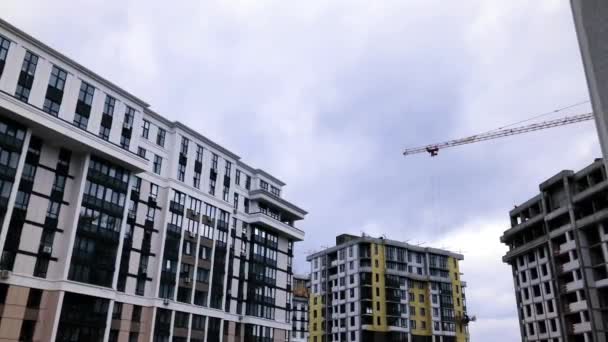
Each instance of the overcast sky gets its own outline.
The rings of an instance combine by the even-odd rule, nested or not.
[[[462,266],[468,285],[468,311],[479,318],[470,328],[473,341],[510,342],[520,340],[510,268],[500,261],[506,250],[498,238],[509,225],[508,210],[538,193],[538,184],[563,169],[580,169],[600,155],[595,129],[591,122],[446,150],[433,160],[425,155],[402,157],[402,149],[485,131],[587,99],[587,91],[568,0],[371,1],[173,1],[130,1],[4,0],[0,2],[0,16],[143,99],[168,118],[182,122],[237,153],[247,163],[264,169],[286,182],[285,197],[311,212],[301,225],[308,238],[296,245],[298,273],[308,271],[305,254],[333,244],[335,235],[346,232],[368,234],[460,251],[466,256]],[[588,105],[565,112],[576,113],[590,110]]]

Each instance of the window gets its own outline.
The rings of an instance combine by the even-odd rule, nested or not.
[[[102,139],[107,140],[109,139],[110,131],[111,131],[112,119],[114,113],[115,105],[115,99],[109,95],[106,96],[104,104],[103,114],[101,122],[99,135]]]
[[[105,101],[104,104],[103,114],[107,115],[111,117],[112,117],[114,113],[115,105],[116,100],[111,96],[110,95],[106,95]]]
[[[53,87],[61,91],[65,90],[64,89],[65,83],[67,77],[67,73],[63,70],[57,67],[58,66],[53,66],[49,82],[49,86]]]
[[[18,191],[15,202],[15,208],[26,210],[29,203],[30,194],[22,191]]]
[[[132,319],[131,317],[132,322],[140,322],[141,319],[142,307],[138,305],[134,305],[133,308],[132,315]]]
[[[143,122],[142,130],[142,134],[141,136],[146,139],[150,138],[149,137],[150,122],[144,119]]]
[[[54,116],[58,116],[59,110],[62,100],[63,92],[67,75],[65,71],[61,69],[56,66],[53,66],[51,73],[47,90],[46,96],[42,110]]]
[[[154,207],[150,206],[148,206],[147,215],[146,213],[146,218],[151,221],[154,221],[155,217],[155,211],[156,211]]]
[[[162,162],[162,157],[155,155],[154,157],[153,168],[153,172],[160,175],[161,174]]]
[[[193,186],[198,189],[200,188],[201,173],[199,172],[195,172],[193,178]]]
[[[185,177],[185,173],[186,165],[182,164],[178,164],[178,180],[182,182],[184,182]]]
[[[128,128],[132,128],[135,115],[135,109],[127,105],[125,111],[124,119],[123,123],[123,127]]]
[[[200,268],[200,266],[197,270],[196,279],[198,282],[207,283],[209,282],[209,270],[204,268]]]
[[[89,106],[89,108],[92,104],[94,93],[95,88],[89,84],[83,81],[82,80],[78,100],[81,102]]]
[[[158,192],[159,188],[157,184],[151,183],[150,186],[150,196],[154,198],[156,198],[158,196]]]
[[[234,195],[234,209],[237,210],[238,210],[239,198],[239,194],[235,192]]]
[[[225,186],[223,188],[223,200],[227,202],[229,201],[229,187]]]
[[[63,192],[65,188],[66,179],[67,178],[63,175],[56,174],[52,190],[55,191]]]
[[[181,143],[180,152],[181,153],[185,155],[187,155],[188,151],[189,141],[189,139],[185,137],[182,137]]]
[[[231,169],[232,163],[230,161],[226,160],[225,163],[225,176],[231,177]]]
[[[120,320],[122,317],[122,313],[123,303],[119,302],[115,302],[113,307],[112,318],[113,319]]]
[[[235,182],[236,185],[240,185],[241,173],[241,171],[237,169],[236,171]]]
[[[27,304],[27,308],[39,308],[40,306],[43,291],[39,289],[31,288],[29,292]]]
[[[178,312],[175,313],[175,317],[174,326],[177,328],[186,328],[188,327],[189,315],[188,313]]]
[[[210,257],[210,250],[208,247],[200,246],[199,249],[199,258],[203,260],[208,260]]]
[[[162,128],[161,129],[159,126],[156,140],[156,144],[164,148],[165,142],[166,131]]]
[[[195,161],[200,162],[202,163],[203,155],[203,147],[197,144],[196,154],[196,158]]]
[[[95,88],[86,82],[82,81],[75,113],[73,124],[78,127],[85,130],[87,129],[91,106],[94,94]]]
[[[260,180],[260,185],[261,189],[268,191],[269,187],[269,185],[266,181],[262,180]]]
[[[216,181],[212,179],[210,179],[209,186],[209,194],[214,195],[215,195],[215,189]]]
[[[246,175],[246,179],[245,188],[248,190],[250,190],[251,184],[251,177],[248,175]]]
[[[19,341],[33,341],[36,323],[36,321],[34,320],[23,320],[21,327],[19,339]]]
[[[217,173],[218,164],[218,160],[219,158],[217,154],[213,153],[212,156],[212,167],[211,165],[212,170],[216,171]]]
[[[58,202],[50,201],[47,209],[47,213],[46,216],[50,218],[57,219],[59,214],[60,203]]]
[[[101,125],[100,128],[99,135],[102,139],[106,140],[110,140],[109,139],[111,128],[106,126]]]
[[[0,77],[2,74],[4,66],[4,63],[6,59],[10,45],[10,41],[4,37],[0,36]]]
[[[271,186],[271,193],[276,196],[279,197],[280,197],[280,189],[274,186]]]
[[[138,156],[142,157],[142,158],[146,159],[146,152],[147,152],[145,148],[141,147],[138,147],[138,153],[137,151]]]
[[[15,95],[18,99],[24,102],[27,102],[29,98],[30,92],[32,86],[38,60],[38,56],[34,54],[29,51],[26,51],[24,59],[22,65],[21,73],[19,79],[16,90]]]

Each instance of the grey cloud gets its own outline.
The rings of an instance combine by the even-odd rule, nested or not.
[[[296,271],[306,271],[305,252],[333,243],[333,237],[341,232],[384,234],[398,240],[424,241],[465,250],[465,279],[469,281],[468,307],[481,318],[470,330],[474,341],[512,341],[518,339],[516,310],[509,268],[499,260],[504,250],[497,239],[508,224],[508,209],[535,194],[538,183],[564,168],[581,168],[599,154],[593,126],[586,124],[442,151],[437,159],[424,156],[401,157],[401,148],[475,133],[587,98],[586,88],[567,1],[426,1],[238,2],[216,2],[180,1],[168,7],[163,1],[81,1],[76,8],[71,1],[3,1],[0,5],[3,17],[151,103],[159,113],[181,121],[238,153],[249,163],[265,169],[287,182],[286,197],[311,212],[302,225],[309,238],[296,246]],[[476,253],[488,244],[497,251],[492,254]],[[476,236],[484,237],[473,244],[461,236]]]

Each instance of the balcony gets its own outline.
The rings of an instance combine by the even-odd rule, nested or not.
[[[260,189],[257,189],[250,192],[250,199],[256,201],[266,203],[274,207],[278,208],[289,216],[294,220],[302,220],[308,212],[283,199],[275,195],[268,191]]]
[[[608,278],[606,278],[604,279],[596,280],[595,282],[595,286],[599,288],[608,287]]]
[[[128,189],[128,183],[116,178],[106,174],[94,169],[89,169],[88,171],[87,178],[94,182],[110,187],[124,193],[126,193]]]
[[[275,219],[261,212],[257,212],[248,215],[248,223],[257,224],[264,226],[270,229],[280,233],[288,235],[297,241],[302,241],[304,237],[304,232],[301,230],[285,223]]]
[[[184,213],[184,205],[179,203],[175,201],[171,201],[170,204],[170,209],[171,211],[181,215],[185,214]]]
[[[105,201],[96,197],[90,195],[84,194],[82,203],[93,209],[97,209],[105,212],[113,216],[121,218],[123,214],[123,207],[113,203]]]
[[[584,284],[583,285],[583,280],[574,280],[576,281],[572,281],[560,287],[560,291],[563,293],[569,293],[583,288]]]
[[[572,328],[572,332],[575,334],[582,333],[586,332],[591,331],[591,326],[590,322],[583,322],[579,323],[573,324]]]
[[[22,146],[24,141],[13,136],[10,136],[6,134],[0,134],[0,146],[1,146],[10,151],[17,152],[21,152]]]
[[[103,240],[110,242],[114,244],[118,243],[120,232],[101,228],[99,226],[86,222],[82,221],[82,217],[80,221],[78,226],[80,232],[91,237]]]
[[[581,301],[576,302],[568,304],[567,303],[566,310],[569,313],[576,312],[584,310],[587,310],[588,306],[586,299]]]
[[[0,165],[0,178],[11,181],[14,180],[16,172],[16,169],[4,165]]]
[[[558,248],[554,250],[554,255],[560,255],[569,251],[576,248],[576,245],[574,240],[571,240],[567,242],[560,245],[559,246]]]
[[[572,271],[579,268],[580,266],[580,261],[577,259],[563,264],[560,268],[561,273],[564,273]]]

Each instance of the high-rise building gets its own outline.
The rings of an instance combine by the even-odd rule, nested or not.
[[[562,171],[540,184],[540,193],[510,211],[511,228],[504,232],[501,241],[509,246],[509,250],[503,258],[512,268],[522,341],[573,342],[603,342],[607,341],[608,321],[608,229],[606,225],[608,215],[608,182],[602,160],[598,159],[580,172]]]
[[[304,238],[304,232],[293,225],[307,213],[282,197],[283,182],[264,171],[247,165],[239,157],[180,122],[172,122],[152,111],[146,103],[4,21],[0,20],[0,251],[0,341],[119,341],[123,342],[182,341],[287,341],[291,330],[291,296],[293,243]]]
[[[310,275],[299,275],[295,274],[293,278],[293,288],[292,311],[292,331],[291,342],[308,342],[308,316],[309,312],[308,309],[310,286]]]
[[[608,161],[608,49],[608,5],[608,1],[602,0],[571,0],[571,4],[575,26],[584,67],[592,106],[600,143],[605,161],[605,165]]]
[[[464,291],[466,283],[461,280],[459,261],[464,259],[462,255],[439,249],[417,246],[384,238],[360,237],[344,234],[337,237],[335,246],[313,254],[306,258],[311,264],[311,289],[309,307],[309,326],[310,342],[348,341],[353,342],[399,341],[414,342],[463,342],[468,341],[466,298]]]

